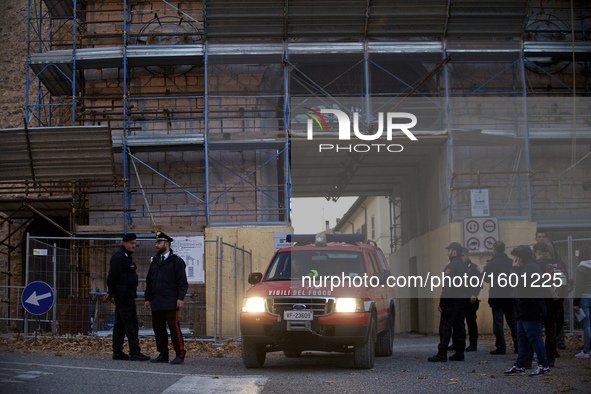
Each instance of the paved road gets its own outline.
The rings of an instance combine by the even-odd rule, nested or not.
[[[515,355],[492,356],[488,354],[491,344],[481,344],[478,352],[467,353],[465,362],[429,363],[426,358],[435,353],[437,338],[432,336],[398,335],[395,340],[395,354],[389,358],[377,358],[373,370],[354,370],[352,355],[316,353],[306,353],[298,359],[286,359],[279,353],[269,354],[263,370],[244,369],[240,358],[187,358],[184,364],[179,366],[112,360],[108,357],[70,357],[34,354],[0,353],[0,392],[7,393],[150,393],[292,393],[311,392],[344,393],[370,393],[401,392],[412,393],[465,391],[526,393],[556,391],[571,391],[590,392],[591,360],[574,359],[571,352],[566,350],[549,377],[533,378],[526,376],[503,377],[503,370],[512,365]]]

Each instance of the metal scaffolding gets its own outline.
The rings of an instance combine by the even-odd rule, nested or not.
[[[470,188],[491,187],[496,215],[517,220],[545,220],[552,202],[533,198],[550,185],[571,183],[568,170],[558,179],[532,172],[532,149],[547,143],[570,145],[573,169],[584,156],[570,134],[576,126],[578,141],[590,139],[587,115],[591,50],[588,40],[590,5],[584,1],[501,2],[448,0],[390,1],[349,0],[336,6],[332,1],[186,1],[175,6],[166,1],[122,1],[29,0],[27,100],[27,126],[110,125],[123,189],[124,224],[158,224],[173,217],[187,225],[288,224],[290,196],[385,195],[399,189],[434,152],[447,144],[448,167],[440,177],[445,180],[440,200],[444,219],[436,222],[457,221],[467,215]],[[297,139],[292,130],[292,99],[305,96],[337,98],[350,96],[404,99],[409,97],[425,99],[438,108],[438,125],[426,131],[422,142],[390,168],[372,171],[372,182],[384,188],[356,190],[354,173],[342,175],[342,163],[300,171],[290,166],[290,136]],[[542,97],[576,97],[572,112],[549,126],[537,117],[544,107],[532,99]],[[578,216],[577,209],[564,206],[569,212],[547,220],[564,221],[568,214]],[[500,105],[506,112],[482,110],[489,105]],[[159,164],[165,160],[184,165],[168,167]],[[114,211],[105,223],[120,215]],[[292,179],[302,187],[291,188]],[[176,181],[189,173],[189,180]]]

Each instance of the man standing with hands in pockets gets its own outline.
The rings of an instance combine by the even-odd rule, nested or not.
[[[146,279],[145,300],[144,308],[152,308],[152,323],[155,335],[157,349],[160,354],[150,362],[159,363],[169,362],[167,323],[169,328],[172,342],[176,355],[170,364],[182,364],[186,353],[178,319],[178,313],[181,307],[188,288],[188,284],[185,269],[186,263],[169,248],[173,239],[159,230],[155,244],[157,255],[153,257]]]

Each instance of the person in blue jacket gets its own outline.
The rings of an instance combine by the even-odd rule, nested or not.
[[[146,280],[145,299],[145,309],[152,308],[152,322],[155,335],[156,344],[159,355],[150,362],[165,363],[169,361],[167,324],[170,331],[171,339],[176,356],[170,363],[175,364],[183,364],[186,352],[178,318],[179,311],[183,304],[188,287],[188,283],[185,269],[186,265],[182,258],[174,254],[170,247],[173,239],[159,230],[155,245],[157,253],[152,259]]]

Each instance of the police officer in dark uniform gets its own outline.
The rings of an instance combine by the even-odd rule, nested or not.
[[[514,352],[518,354],[517,329],[517,323],[514,317],[515,307],[515,301],[513,297],[513,288],[510,286],[501,287],[499,284],[499,278],[508,278],[511,272],[513,261],[505,252],[505,243],[502,241],[496,241],[493,245],[493,255],[484,268],[484,281],[491,284],[489,291],[488,303],[492,311],[493,325],[493,333],[495,336],[495,349],[489,352],[493,355],[506,355],[506,343],[504,329],[504,318],[510,330],[514,347]]]
[[[169,328],[172,342],[176,355],[170,364],[182,364],[186,353],[178,319],[178,312],[181,307],[188,288],[188,284],[185,269],[186,265],[182,258],[174,254],[170,247],[173,239],[164,233],[159,231],[157,235],[156,246],[157,255],[153,257],[146,279],[145,304],[145,309],[152,308],[152,322],[156,341],[157,349],[160,354],[151,362],[164,363],[169,361],[167,323]]]
[[[466,324],[468,328],[469,346],[464,350],[467,352],[476,351],[477,349],[478,338],[477,311],[479,308],[480,300],[477,299],[481,289],[479,285],[481,274],[480,268],[469,259],[469,250],[466,248],[462,248],[462,253],[461,257],[468,270],[468,278],[477,277],[478,281],[474,278],[470,284],[474,283],[476,286],[470,286],[470,299],[466,307]]]
[[[115,304],[115,320],[113,328],[113,360],[146,361],[151,358],[142,354],[140,350],[138,335],[139,327],[135,299],[137,298],[138,275],[136,271],[137,267],[131,258],[136,246],[136,235],[132,233],[123,235],[121,248],[112,255],[110,262],[110,268],[107,279],[108,292],[103,298],[104,302],[113,299]],[[126,335],[128,339],[129,355],[123,352],[124,339]]]
[[[462,247],[460,243],[456,242],[452,242],[446,249],[450,261],[444,269],[445,280],[443,286],[439,306],[439,310],[441,314],[439,329],[440,342],[438,346],[438,353],[427,360],[431,362],[446,362],[449,342],[452,337],[456,350],[455,354],[448,358],[452,361],[463,361],[466,336],[466,332],[464,323],[466,306],[468,302],[468,296],[469,289],[464,286],[453,286],[453,279],[460,276],[464,281],[464,274],[467,278],[467,269],[461,258]],[[457,280],[456,285],[460,282]],[[451,279],[451,283],[447,282]]]

